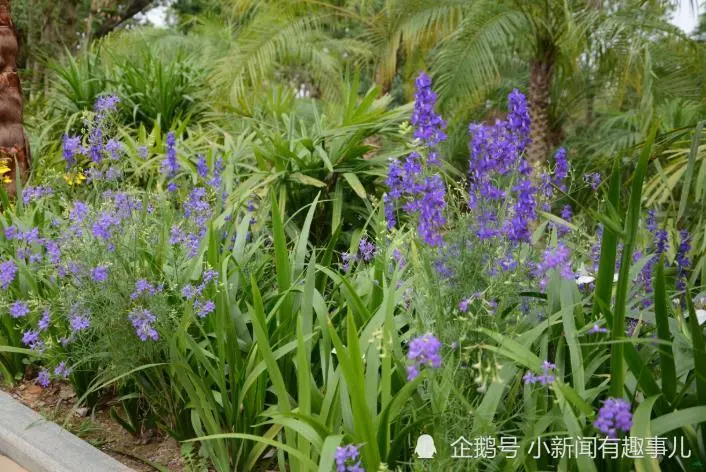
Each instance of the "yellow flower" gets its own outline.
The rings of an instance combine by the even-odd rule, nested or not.
[[[0,179],[1,179],[3,183],[9,183],[12,181],[9,175],[4,175],[9,173],[11,169],[9,167],[7,164],[9,160],[5,158],[6,159],[0,159]]]
[[[67,183],[67,184],[71,186],[75,185],[79,185],[86,179],[85,175],[81,172],[78,172],[74,174],[64,174],[64,179]]]

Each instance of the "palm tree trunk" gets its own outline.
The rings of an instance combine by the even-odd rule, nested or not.
[[[5,183],[6,190],[13,197],[17,188],[13,182],[18,171],[23,182],[27,179],[30,166],[30,154],[28,140],[23,127],[23,96],[16,62],[19,49],[19,40],[12,21],[10,0],[0,0],[0,159],[4,159],[11,172],[4,175],[11,180]]]
[[[529,110],[531,121],[530,135],[531,141],[528,146],[527,153],[529,162],[536,168],[546,161],[550,146],[549,99],[549,94],[554,72],[554,54],[546,54],[542,57],[533,59],[530,66]]]

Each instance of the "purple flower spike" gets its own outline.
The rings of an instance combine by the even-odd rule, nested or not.
[[[630,403],[621,398],[607,398],[598,413],[598,416],[593,425],[610,438],[617,438],[620,431],[628,433],[632,425],[632,416]]]

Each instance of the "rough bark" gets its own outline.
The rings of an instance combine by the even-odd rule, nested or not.
[[[19,41],[17,33],[12,22],[10,0],[0,0],[0,159],[5,159],[10,171],[7,175],[12,182],[4,184],[9,195],[14,196],[16,189],[14,180],[18,169],[22,181],[26,181],[29,173],[31,159],[28,140],[23,125],[23,97],[20,80],[17,70],[17,57],[19,49]]]
[[[550,149],[550,137],[551,131],[549,119],[549,95],[554,69],[554,57],[549,53],[540,58],[532,59],[530,67],[529,109],[531,120],[530,136],[531,140],[527,150],[528,161],[536,168],[545,162]]]

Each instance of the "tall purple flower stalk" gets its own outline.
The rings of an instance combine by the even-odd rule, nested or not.
[[[517,89],[508,95],[508,113],[505,120],[498,120],[493,124],[471,123],[469,127],[470,141],[469,180],[469,207],[477,213],[475,233],[481,239],[504,237],[515,243],[528,242],[531,236],[530,225],[537,217],[537,189],[530,181],[531,167],[524,157],[524,152],[529,141],[530,118],[526,98]],[[509,211],[502,222],[499,217],[498,208],[503,201],[509,202]]]
[[[166,139],[166,155],[162,162],[161,170],[167,179],[173,178],[177,173],[180,167],[177,161],[176,146],[176,135],[172,132],[168,132]],[[177,189],[174,187],[169,187],[170,192]],[[173,185],[173,182],[169,183]]]
[[[691,262],[689,258],[689,253],[691,249],[691,238],[689,232],[683,228],[680,232],[680,242],[675,259],[678,266],[678,277],[676,287],[679,290],[684,290],[686,287],[686,282],[687,272],[691,266]]]
[[[384,197],[384,206],[388,229],[392,229],[396,224],[395,211],[398,201],[405,213],[418,216],[417,230],[423,241],[431,246],[443,246],[443,239],[441,229],[446,222],[444,211],[446,207],[446,189],[440,175],[429,172],[429,166],[438,164],[437,145],[446,139],[444,131],[446,123],[434,110],[436,95],[432,90],[430,77],[422,72],[415,81],[417,89],[411,123],[415,126],[414,137],[419,140],[426,149],[426,159],[418,152],[414,151],[401,160],[394,160],[389,163],[387,184],[391,191]]]

